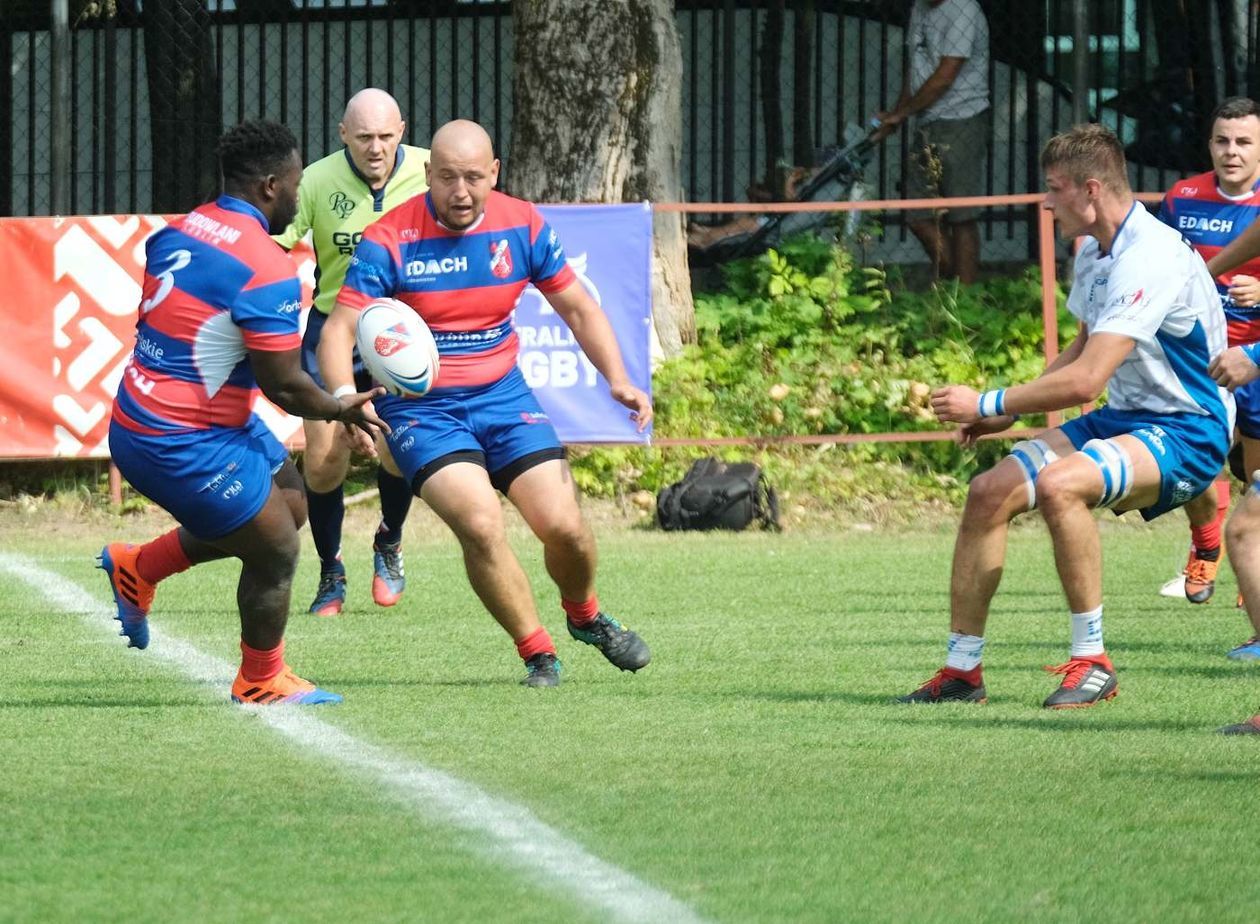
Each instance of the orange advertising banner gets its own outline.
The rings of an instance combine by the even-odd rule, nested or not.
[[[144,241],[172,217],[125,215],[59,218],[0,218],[0,308],[7,322],[0,340],[0,458],[108,457],[107,435],[112,401],[132,348],[145,259]],[[287,447],[302,447],[301,420],[287,415],[260,397],[255,409]],[[309,308],[314,282],[314,254],[304,242],[290,253],[303,283],[305,307]]]

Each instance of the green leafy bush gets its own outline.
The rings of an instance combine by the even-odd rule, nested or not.
[[[930,389],[947,382],[989,388],[1031,380],[1044,369],[1040,279],[1035,267],[1017,276],[968,285],[947,282],[916,293],[875,267],[857,267],[848,251],[807,235],[753,259],[734,262],[725,269],[723,290],[695,297],[698,341],[654,371],[655,432],[659,437],[698,438],[919,431],[940,428],[930,410]],[[970,473],[999,459],[1008,444],[988,441],[971,450],[943,441],[833,447],[769,444],[755,453],[772,478],[795,494],[827,506],[863,496],[865,483],[926,498],[955,500]],[[595,450],[575,455],[575,474],[584,492],[607,495],[659,487],[676,478],[703,449],[674,450],[620,448]],[[1076,327],[1059,295],[1061,348],[1074,338]],[[747,459],[749,450],[741,446],[727,455]],[[1045,422],[1031,417],[1022,425],[1035,426]]]

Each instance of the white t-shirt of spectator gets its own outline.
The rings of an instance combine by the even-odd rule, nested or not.
[[[959,120],[979,114],[989,107],[989,30],[987,20],[976,0],[945,0],[934,6],[927,0],[915,0],[911,10],[906,41],[911,61],[911,93],[916,92],[936,70],[944,57],[958,57],[966,60],[954,82],[935,103],[918,114],[919,124],[940,120]]]
[[[1115,237],[1109,253],[1103,253],[1096,238],[1086,237],[1075,259],[1073,283],[1066,306],[1083,323],[1090,335],[1112,333],[1132,338],[1136,344],[1107,382],[1107,405],[1114,410],[1164,415],[1185,413],[1216,416],[1226,423],[1226,432],[1233,432],[1234,397],[1206,374],[1209,360],[1226,349],[1226,323],[1214,282],[1201,257],[1179,233],[1154,217],[1135,201]]]

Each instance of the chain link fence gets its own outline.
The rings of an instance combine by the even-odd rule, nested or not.
[[[213,142],[222,127],[253,116],[279,119],[292,127],[310,161],[338,147],[337,124],[346,98],[365,85],[383,86],[399,98],[412,140],[421,144],[437,125],[456,116],[485,123],[502,154],[511,133],[512,28],[510,3],[469,0],[69,0],[67,42],[54,42],[51,0],[4,0],[0,26],[0,215],[49,214],[58,183],[75,214],[185,210],[214,192]],[[1040,188],[1037,154],[1046,137],[1084,115],[1115,128],[1128,146],[1136,188],[1161,191],[1180,175],[1207,168],[1205,119],[1220,97],[1257,92],[1257,4],[1252,0],[979,0],[988,24],[990,116],[984,140],[984,194],[1020,193]],[[916,39],[907,34],[911,0],[677,0],[677,20],[683,53],[683,184],[689,200],[729,202],[783,197],[792,167],[809,168],[822,150],[861,138],[871,116],[896,102]],[[908,141],[904,131],[877,148],[856,195],[883,199],[905,195]],[[1021,259],[1030,253],[1028,208],[989,210],[984,219],[986,257]],[[69,130],[68,167],[55,178],[49,150],[55,112]],[[919,255],[891,214],[884,235],[889,260]],[[53,47],[64,47],[67,98],[53,100]]]

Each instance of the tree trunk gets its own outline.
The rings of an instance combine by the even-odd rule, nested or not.
[[[504,168],[504,186],[514,195],[540,202],[673,202],[681,200],[681,101],[682,61],[673,3],[668,0],[609,0],[596,4],[583,0],[513,0],[514,42],[514,110],[510,157]],[[696,336],[682,215],[662,212],[654,218],[653,309],[655,336],[664,355],[673,355]]]
[[[187,211],[218,194],[219,183],[215,145],[222,128],[221,103],[210,18],[203,0],[145,0],[143,10],[147,85],[149,93],[152,161],[152,210],[162,213]]]

